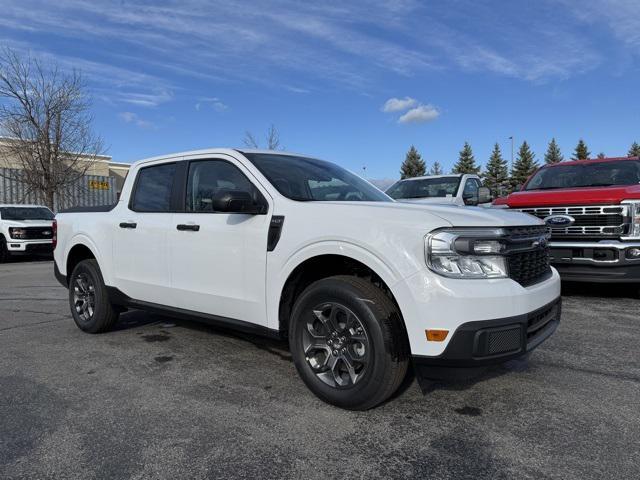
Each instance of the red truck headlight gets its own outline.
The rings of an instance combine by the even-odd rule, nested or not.
[[[624,240],[635,240],[640,239],[640,200],[625,200],[620,203],[630,206],[629,207],[629,215],[631,219],[629,234],[622,238]]]

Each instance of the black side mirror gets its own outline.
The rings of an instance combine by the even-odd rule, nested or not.
[[[479,201],[479,198],[477,194],[468,194],[464,195],[463,193],[463,201],[466,205],[470,206],[474,206],[478,205]]]
[[[488,187],[480,187],[478,190],[478,204],[488,203],[492,201],[493,197],[491,191]]]
[[[214,211],[229,213],[258,214],[265,214],[267,210],[266,201],[254,202],[252,195],[249,192],[237,190],[219,190],[212,199],[212,207]]]

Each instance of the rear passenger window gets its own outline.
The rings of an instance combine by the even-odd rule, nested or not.
[[[132,210],[146,212],[165,212],[170,210],[172,186],[176,167],[176,163],[147,167],[144,168],[139,171],[133,199],[131,205]]]

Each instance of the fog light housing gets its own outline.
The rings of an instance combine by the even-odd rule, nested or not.
[[[626,257],[629,259],[640,259],[640,248],[630,248],[626,250]]]

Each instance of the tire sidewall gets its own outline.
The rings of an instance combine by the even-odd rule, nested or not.
[[[106,289],[99,269],[95,260],[84,260],[77,264],[71,275],[69,283],[69,300],[71,311],[74,321],[78,327],[85,332],[94,333],[99,332],[104,322],[104,317],[106,313],[102,307],[106,296]],[[94,313],[91,319],[87,321],[80,319],[75,309],[74,300],[74,284],[76,277],[81,274],[89,276],[94,286],[94,292],[95,300]]]
[[[303,381],[318,397],[327,402],[345,408],[355,408],[371,399],[378,392],[390,366],[391,358],[385,347],[383,327],[361,292],[353,286],[339,280],[325,279],[312,284],[297,300],[292,312],[289,331],[289,341],[294,363]],[[318,378],[306,360],[302,343],[302,332],[306,325],[305,316],[310,314],[310,309],[325,302],[333,302],[348,308],[357,316],[365,329],[369,340],[370,359],[363,377],[354,385],[344,388],[331,387]]]

